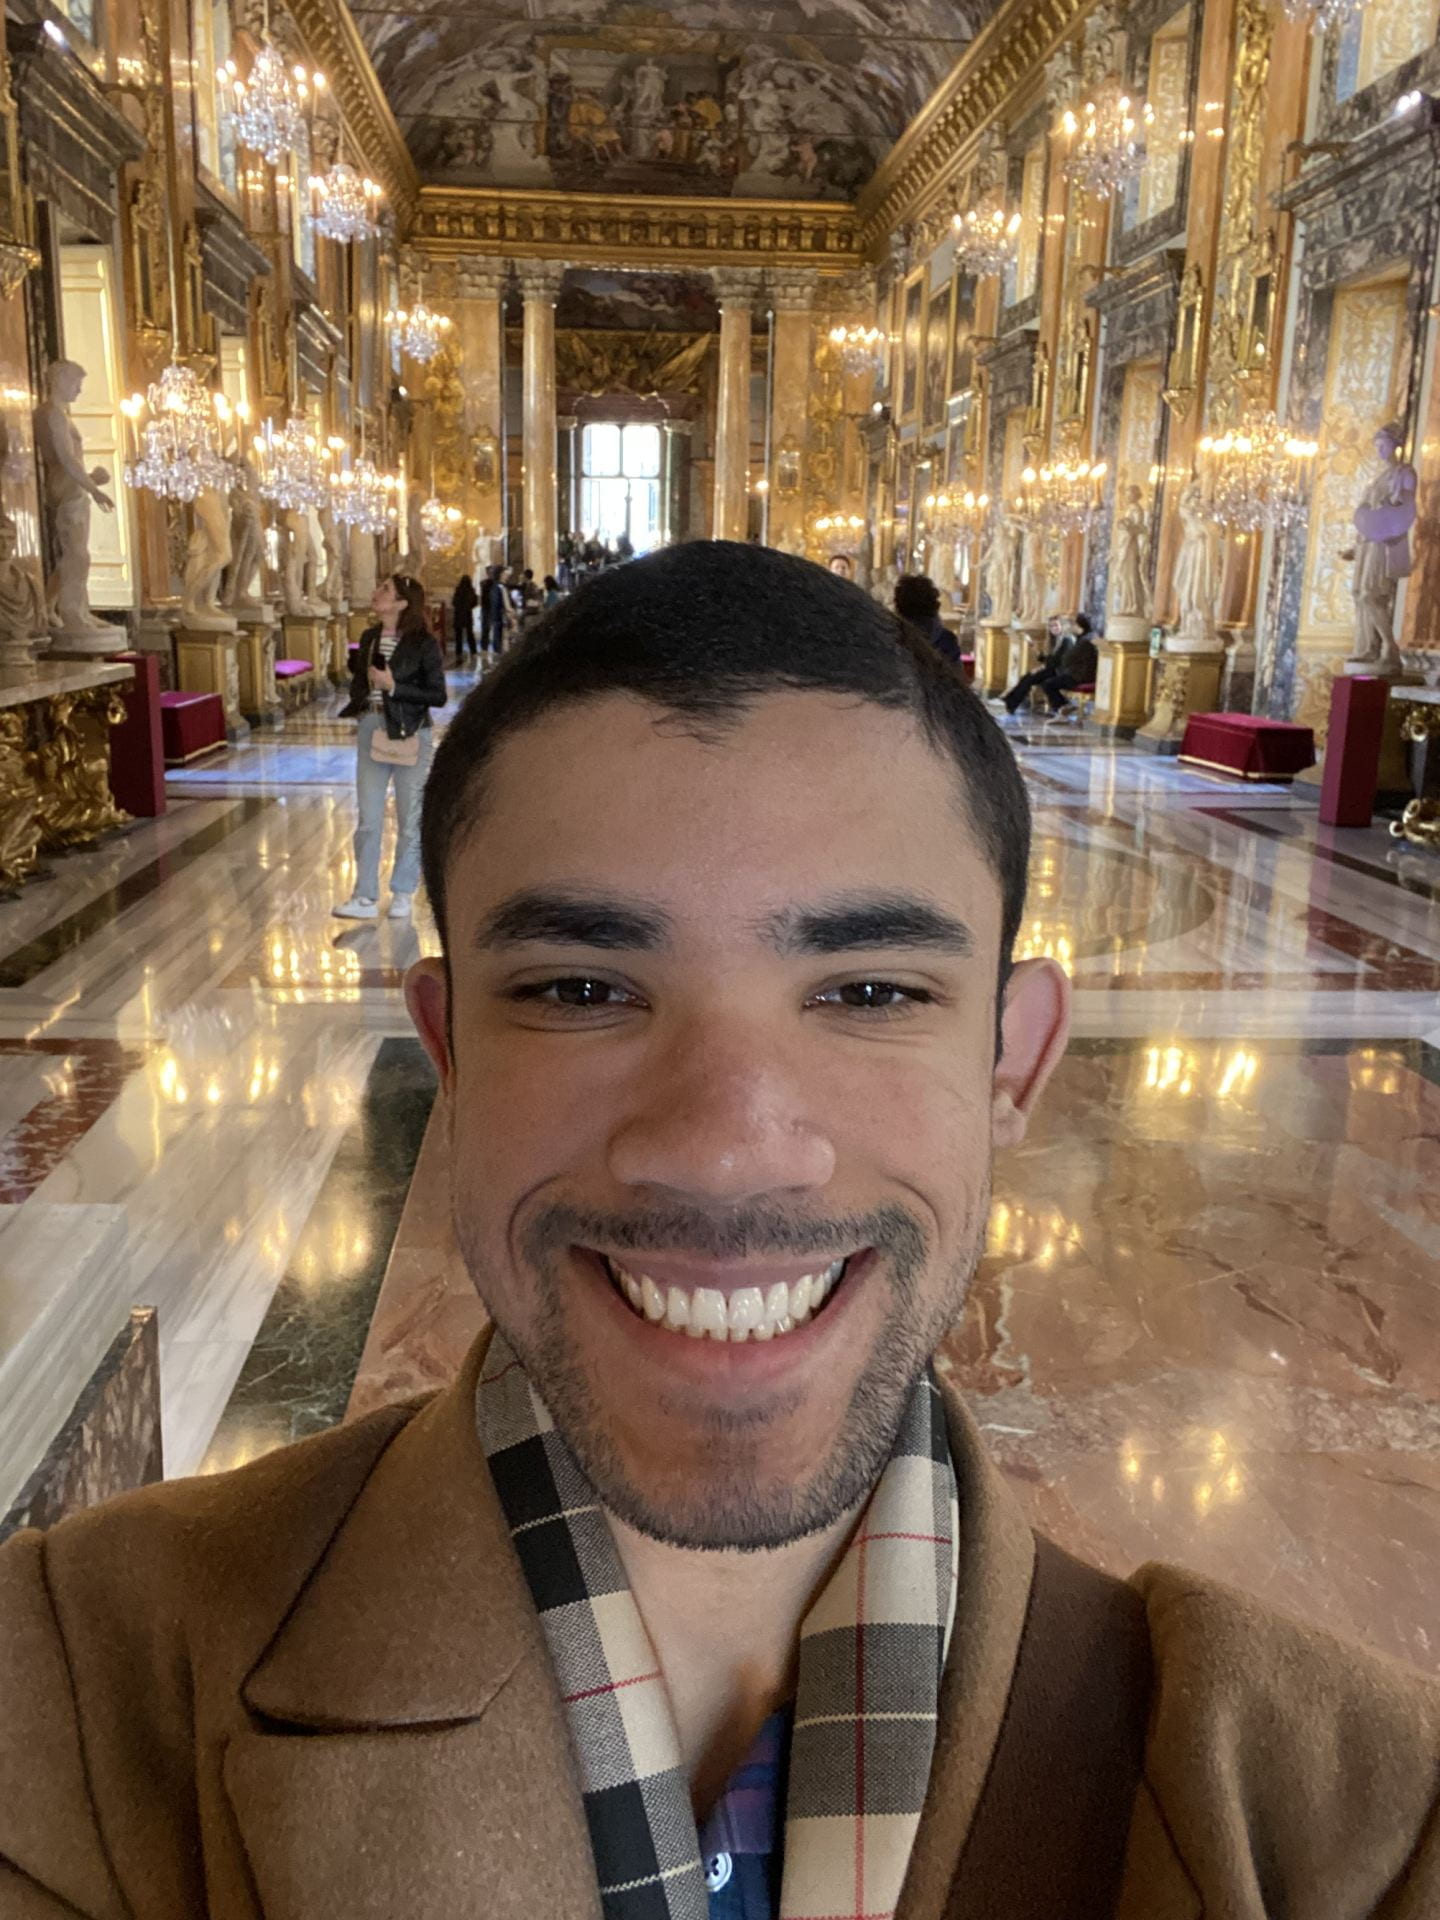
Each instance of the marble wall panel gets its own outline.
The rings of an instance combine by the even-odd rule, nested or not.
[[[62,1428],[8,1512],[0,1520],[0,1541],[21,1527],[42,1528],[121,1493],[163,1478],[160,1414],[160,1386],[157,1314],[149,1307],[133,1311],[127,1326],[117,1335]]]

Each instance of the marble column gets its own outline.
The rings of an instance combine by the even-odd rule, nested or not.
[[[468,455],[466,512],[483,537],[499,538],[507,522],[502,485],[501,439],[503,430],[504,302],[511,271],[509,261],[489,256],[468,256],[456,262],[458,355],[463,374],[463,429]],[[488,563],[490,547],[483,548]]]
[[[751,316],[758,285],[758,274],[752,269],[715,270],[713,279],[720,312],[719,369],[716,416],[712,532],[716,539],[745,540],[748,520],[747,470],[749,457],[750,427]]]
[[[539,579],[557,567],[557,427],[554,311],[565,269],[564,262],[528,261],[519,265],[518,273],[524,300],[523,347],[523,561]]]
[[[768,285],[773,331],[771,397],[768,545],[802,556],[806,549],[804,452],[807,445],[808,404],[813,362],[812,314],[817,276],[812,270],[771,276]]]

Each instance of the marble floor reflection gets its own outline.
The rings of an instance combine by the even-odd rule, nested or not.
[[[1440,1659],[1440,861],[1370,832],[1320,827],[1312,789],[1248,786],[1099,741],[1091,729],[1037,728],[1014,736],[1036,803],[1035,859],[1021,951],[1057,956],[1075,980],[1075,1040],[1029,1141],[998,1166],[989,1244],[968,1311],[944,1352],[1034,1517],[1067,1544],[1119,1569],[1156,1556],[1191,1563],[1432,1668]],[[169,781],[170,813],[56,867],[55,876],[0,907],[0,1211],[44,1223],[124,1218],[127,1298],[158,1307],[167,1470],[218,1469],[446,1374],[479,1314],[448,1237],[438,1134],[422,1144],[434,1088],[398,997],[405,966],[436,943],[429,918],[346,927],[329,916],[352,882],[354,735],[329,700]],[[10,1335],[0,1274],[0,1355]]]

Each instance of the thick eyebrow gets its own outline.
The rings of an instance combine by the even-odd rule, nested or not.
[[[925,899],[907,895],[851,894],[814,906],[788,908],[766,920],[763,931],[782,953],[835,954],[854,950],[927,949],[964,957],[974,953],[975,939],[968,925]]]
[[[670,918],[658,908],[575,891],[538,889],[519,892],[502,901],[481,924],[474,939],[477,949],[495,949],[527,943],[570,945],[609,950],[653,950],[666,944],[670,929]]]

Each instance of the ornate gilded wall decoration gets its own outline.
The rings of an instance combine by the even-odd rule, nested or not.
[[[28,723],[25,707],[13,707],[0,710],[0,894],[13,895],[40,866],[38,851],[41,836],[40,793],[34,777],[34,760],[28,749]]]
[[[1269,369],[1268,338],[1274,301],[1275,239],[1272,227],[1259,228],[1259,190],[1274,17],[1266,0],[1237,0],[1235,58],[1226,128],[1227,145],[1207,365],[1206,422],[1219,429],[1236,423],[1243,408],[1246,383]]]
[[[109,785],[109,729],[125,720],[125,705],[114,688],[102,687],[54,697],[46,703],[45,735],[35,759],[41,793],[41,845],[49,852],[90,844],[102,834],[130,824],[131,816],[116,807]]]
[[[1196,398],[1201,316],[1204,299],[1204,282],[1202,270],[1198,262],[1192,262],[1182,277],[1177,304],[1174,347],[1170,358],[1163,397],[1177,419],[1185,420]]]

